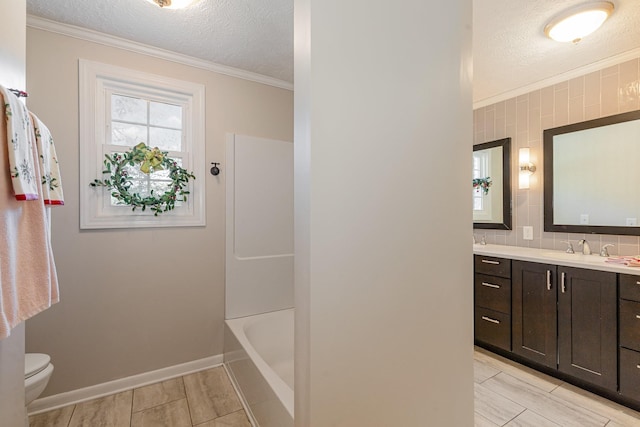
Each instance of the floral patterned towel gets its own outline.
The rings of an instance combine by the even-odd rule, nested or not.
[[[605,260],[605,262],[609,263],[625,265],[631,267],[640,267],[640,255],[636,256],[620,256],[610,257]]]
[[[44,205],[64,205],[64,200],[59,167],[53,139],[49,130],[39,119],[36,115],[31,112],[30,113],[36,139],[36,145],[40,163],[40,169],[42,176],[42,189]]]
[[[37,200],[39,196],[35,161],[32,148],[34,143],[29,114],[25,105],[12,93],[0,85],[0,93],[3,99],[2,104],[4,117],[7,129],[7,139],[6,141],[12,185],[17,200]]]

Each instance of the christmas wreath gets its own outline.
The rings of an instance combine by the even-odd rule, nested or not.
[[[484,195],[487,195],[489,191],[489,187],[493,184],[489,176],[485,178],[479,178],[473,179],[473,188],[477,191],[481,189]]]
[[[195,179],[195,176],[178,165],[176,161],[168,156],[168,152],[159,151],[158,147],[151,149],[144,143],[140,143],[125,153],[106,154],[103,173],[110,176],[102,180],[96,179],[88,185],[95,187],[103,186],[112,191],[110,195],[120,202],[130,206],[135,211],[137,207],[144,211],[148,208],[153,211],[155,216],[161,213],[174,209],[176,202],[186,202],[189,192],[186,188],[190,179]],[[151,191],[149,195],[144,195],[130,191],[133,182],[127,171],[127,167],[139,166],[139,170],[145,174],[162,170],[168,170],[170,182],[167,190],[163,193]]]

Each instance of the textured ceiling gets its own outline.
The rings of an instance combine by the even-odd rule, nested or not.
[[[199,0],[188,8],[179,10],[163,9],[143,0],[27,0],[27,12],[32,15],[97,31],[224,65],[258,73],[289,82],[293,82],[293,0]]]
[[[592,2],[591,0],[474,0],[474,48],[474,101],[478,101],[540,81],[640,47],[640,0],[613,0],[615,11],[598,31],[586,37],[577,44],[555,42],[545,36],[543,32],[545,25],[558,14],[576,5]]]
[[[163,10],[143,0],[27,0],[28,14],[97,31],[224,65],[264,75],[289,82],[293,82],[293,0],[200,0],[189,8],[181,10]],[[474,101],[478,102],[552,77],[640,47],[640,0],[612,0],[616,7],[615,12],[599,31],[587,37],[578,44],[561,44],[547,39],[542,32],[547,22],[558,13],[568,8],[592,0],[474,0]]]

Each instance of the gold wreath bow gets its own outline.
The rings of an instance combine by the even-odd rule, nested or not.
[[[144,143],[140,143],[134,147],[138,150],[144,155],[140,160],[141,164],[140,169],[142,173],[149,174],[152,168],[154,171],[163,170],[162,163],[164,160],[164,154],[156,147],[150,150]]]

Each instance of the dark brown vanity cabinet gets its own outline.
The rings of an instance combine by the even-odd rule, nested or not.
[[[528,359],[551,368],[557,369],[557,293],[556,266],[522,261],[513,261],[512,290],[512,328],[513,352]]]
[[[624,275],[620,274],[619,314],[620,336],[620,391],[621,395],[636,400],[640,400],[640,276]]]
[[[513,352],[530,360],[612,391],[617,391],[617,348],[616,273],[606,272],[519,261],[513,261],[512,289],[512,330]]]
[[[500,258],[474,255],[474,334],[477,341],[509,351],[511,351],[511,260]]]
[[[559,370],[572,376],[613,391],[617,390],[617,280],[616,273],[559,266],[557,272],[559,281],[558,296],[558,320]]]

